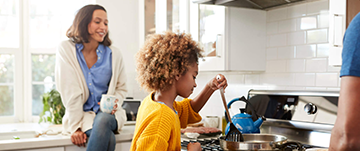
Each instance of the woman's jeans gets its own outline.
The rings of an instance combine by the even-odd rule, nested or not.
[[[116,131],[118,126],[117,127],[117,122],[115,118],[115,115],[113,115],[99,111],[95,117],[93,125],[93,128],[85,132],[85,133],[89,139],[88,142],[87,147],[87,151],[114,151],[115,149],[116,141],[114,131]]]

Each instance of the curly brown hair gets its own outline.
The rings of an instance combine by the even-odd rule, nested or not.
[[[96,4],[94,5],[90,4],[81,8],[77,13],[73,22],[73,23],[69,29],[67,30],[66,35],[69,38],[75,43],[89,43],[89,39],[90,35],[88,32],[88,26],[91,21],[93,16],[93,12],[98,9],[102,10],[106,12],[105,8],[102,6]],[[109,37],[109,32],[106,34],[103,41],[101,42],[100,43],[106,46],[110,46],[112,42],[111,41]]]
[[[181,75],[185,74],[189,67],[195,63],[198,63],[198,59],[203,56],[202,55],[203,50],[199,47],[198,43],[191,39],[191,35],[183,33],[178,34],[168,31],[163,34],[154,34],[149,36],[145,42],[142,48],[137,52],[136,57],[137,67],[136,69],[138,74],[137,79],[141,86],[143,88],[148,91],[154,91],[158,90],[162,91],[166,89],[173,84],[175,79],[176,75]]]

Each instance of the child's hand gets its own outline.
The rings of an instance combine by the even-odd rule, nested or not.
[[[192,143],[192,142],[188,144],[187,149],[189,151],[201,151],[202,150],[201,145],[199,142]]]
[[[222,87],[224,88],[224,91],[227,86],[228,86],[227,81],[224,75],[220,74],[216,76],[215,76],[212,80],[207,83],[207,84],[212,90],[216,90]]]

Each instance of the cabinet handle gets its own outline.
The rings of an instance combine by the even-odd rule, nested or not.
[[[222,54],[222,49],[223,47],[222,43],[223,45],[222,39],[222,35],[221,34],[217,34],[216,39],[216,56],[220,58],[221,58]]]
[[[338,14],[334,14],[333,19],[333,37],[331,37],[333,42],[332,43],[333,46],[336,47],[340,47],[342,46],[342,42],[344,33],[344,15]],[[340,38],[342,39],[339,39]]]

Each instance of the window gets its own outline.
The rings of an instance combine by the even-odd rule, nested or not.
[[[4,54],[0,54],[0,103],[0,116],[13,116],[14,114],[14,55]]]
[[[42,94],[48,92],[55,87],[54,71],[55,63],[55,52],[58,45],[61,41],[67,39],[66,35],[66,31],[71,25],[75,15],[78,10],[85,5],[96,2],[93,0],[59,0],[55,1],[43,0],[0,0],[0,92],[0,123],[25,122],[37,122],[39,114],[43,110],[42,99]]]
[[[36,117],[32,120],[36,121],[43,108],[42,99],[42,94],[46,93],[55,88],[54,67],[55,69],[55,54],[56,48],[61,41],[67,39],[66,34],[67,29],[71,26],[73,20],[77,10],[83,6],[91,2],[91,0],[79,0],[75,1],[69,0],[54,1],[44,0],[29,0],[29,11],[28,15],[29,25],[29,48],[31,56],[31,67],[32,71],[31,78],[31,90],[27,90],[32,94],[27,98],[32,98],[31,107],[32,105],[31,115]],[[65,7],[67,11],[63,11]]]

